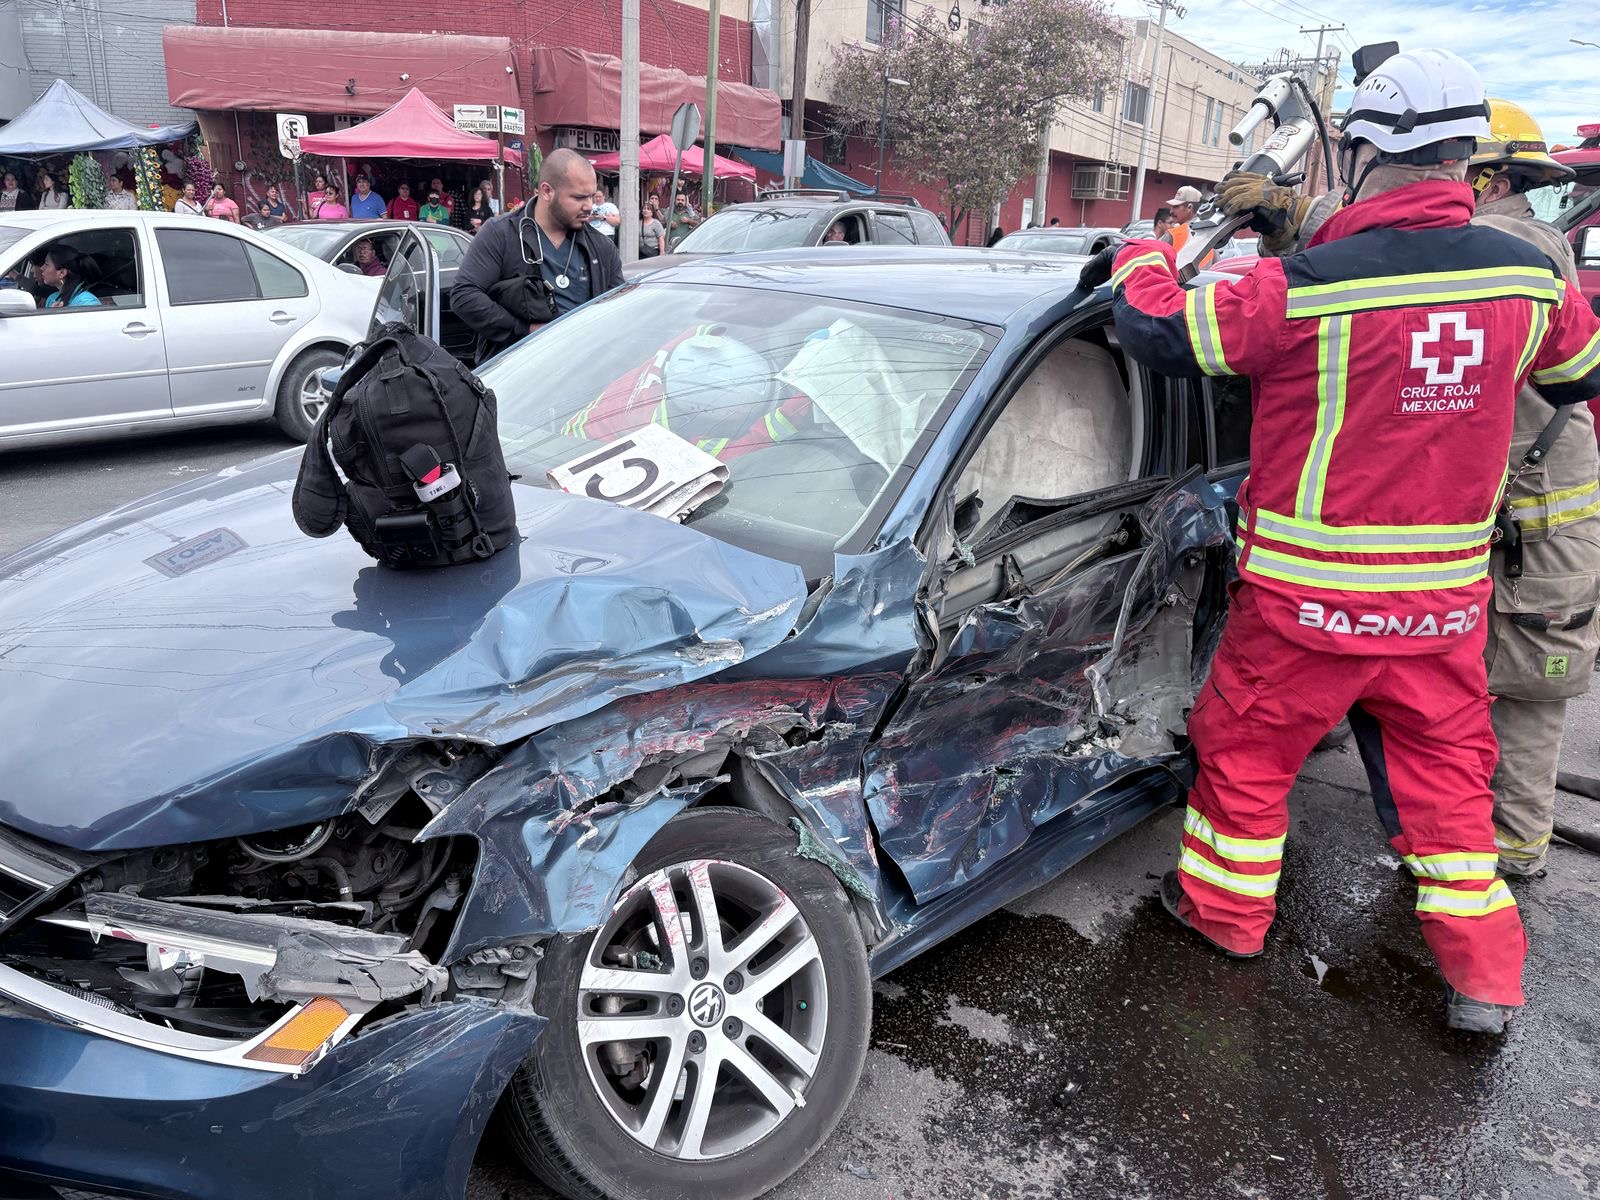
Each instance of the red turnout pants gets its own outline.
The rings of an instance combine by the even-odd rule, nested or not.
[[[1473,999],[1499,1004],[1522,1005],[1521,971],[1527,943],[1514,899],[1495,871],[1497,861],[1489,781],[1498,750],[1490,725],[1481,636],[1463,636],[1440,653],[1410,656],[1348,655],[1309,649],[1278,634],[1260,617],[1248,583],[1237,586],[1224,637],[1188,724],[1200,765],[1189,799],[1179,869],[1185,895],[1179,911],[1199,930],[1231,950],[1259,951],[1272,920],[1288,824],[1287,795],[1308,752],[1348,710],[1364,742],[1377,805],[1395,848],[1418,881],[1417,913],[1426,939],[1448,984]]]

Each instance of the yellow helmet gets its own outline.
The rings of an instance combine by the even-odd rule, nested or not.
[[[1539,125],[1524,108],[1503,99],[1489,98],[1491,139],[1480,140],[1470,161],[1476,171],[1472,179],[1474,189],[1480,193],[1500,170],[1511,170],[1516,182],[1515,191],[1523,191],[1572,178],[1576,172],[1551,158]]]

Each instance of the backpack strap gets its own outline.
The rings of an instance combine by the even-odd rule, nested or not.
[[[324,408],[306,446],[292,494],[292,510],[296,524],[302,533],[315,538],[329,537],[343,525],[348,507],[348,498],[345,486],[335,469],[329,447],[328,428],[331,416],[338,401],[337,397]]]

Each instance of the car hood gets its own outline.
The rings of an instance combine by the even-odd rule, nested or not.
[[[707,253],[670,253],[648,258],[641,258],[632,263],[624,265],[624,275],[628,280],[668,268],[722,255]]]
[[[230,836],[317,820],[347,809],[355,789],[401,745],[423,737],[503,744],[628,695],[666,688],[715,673],[769,649],[792,632],[807,590],[800,569],[733,547],[658,517],[547,489],[516,485],[521,543],[480,564],[406,573],[379,567],[344,532],[317,542],[297,532],[289,504],[299,457],[289,452],[189,484],[81,524],[0,563],[0,823],[79,850],[121,849]]]

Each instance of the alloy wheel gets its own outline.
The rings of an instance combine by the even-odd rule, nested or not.
[[[577,1005],[578,1037],[590,1081],[616,1122],[644,1147],[680,1161],[715,1158],[746,1150],[779,1126],[804,1100],[823,1050],[828,1016],[826,977],[818,943],[796,905],[775,883],[753,870],[720,860],[695,860],[666,867],[642,878],[625,893],[589,947],[579,981]]]
[[[325,368],[320,365],[308,370],[302,380],[299,391],[301,406],[311,426],[315,427],[327,403],[327,399],[322,389],[320,376]]]

